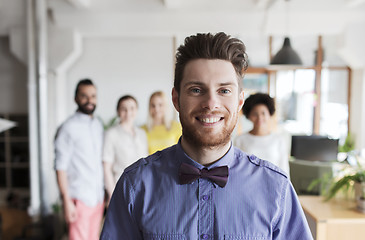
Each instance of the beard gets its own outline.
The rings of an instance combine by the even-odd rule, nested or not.
[[[96,106],[97,105],[93,104],[92,103],[93,107],[92,109],[87,108],[87,104],[88,105],[91,103],[86,103],[82,105],[78,105],[78,111],[82,112],[82,113],[90,115],[95,111],[96,107]]]
[[[236,125],[238,117],[237,113],[232,116],[231,121],[227,123],[219,133],[214,133],[214,129],[204,128],[196,129],[196,127],[189,123],[187,117],[179,116],[182,127],[182,134],[185,140],[193,146],[205,148],[213,148],[223,146],[228,143],[231,139],[231,135]],[[228,120],[228,116],[225,116],[224,120]]]

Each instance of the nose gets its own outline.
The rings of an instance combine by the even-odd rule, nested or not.
[[[210,93],[205,94],[202,103],[202,107],[206,109],[213,110],[217,108],[218,108],[219,104],[219,100],[217,95],[213,92],[208,92]]]
[[[89,104],[90,103],[94,104],[95,102],[95,98],[93,97],[86,97],[86,102]]]

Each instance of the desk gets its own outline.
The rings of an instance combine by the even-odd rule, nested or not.
[[[299,196],[299,200],[303,208],[313,235],[316,240],[365,240],[365,215],[356,211],[356,203],[352,200],[339,200],[335,199],[328,202],[323,202],[323,198],[319,196]]]

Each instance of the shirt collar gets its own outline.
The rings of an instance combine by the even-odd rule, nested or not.
[[[76,111],[75,114],[77,117],[83,120],[87,120],[91,121],[95,119],[93,116],[91,117],[87,114],[83,113],[79,111]]]
[[[181,137],[177,145],[177,154],[176,159],[178,160],[179,164],[179,165],[183,162],[194,166],[198,168],[198,169],[202,169],[206,167],[197,162],[188,156],[184,151],[181,145]],[[230,168],[234,161],[234,148],[231,141],[231,145],[227,153],[220,159],[211,165],[206,168],[210,169],[216,167],[223,166],[227,166]]]

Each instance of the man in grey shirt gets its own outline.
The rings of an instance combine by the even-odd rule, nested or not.
[[[69,226],[69,240],[93,240],[98,238],[104,207],[104,196],[102,156],[103,127],[100,121],[93,116],[97,101],[96,88],[90,79],[84,79],[79,82],[76,88],[75,95],[75,101],[78,106],[78,110],[63,123],[56,134],[55,145],[55,167],[59,187],[63,203],[65,219]]]

